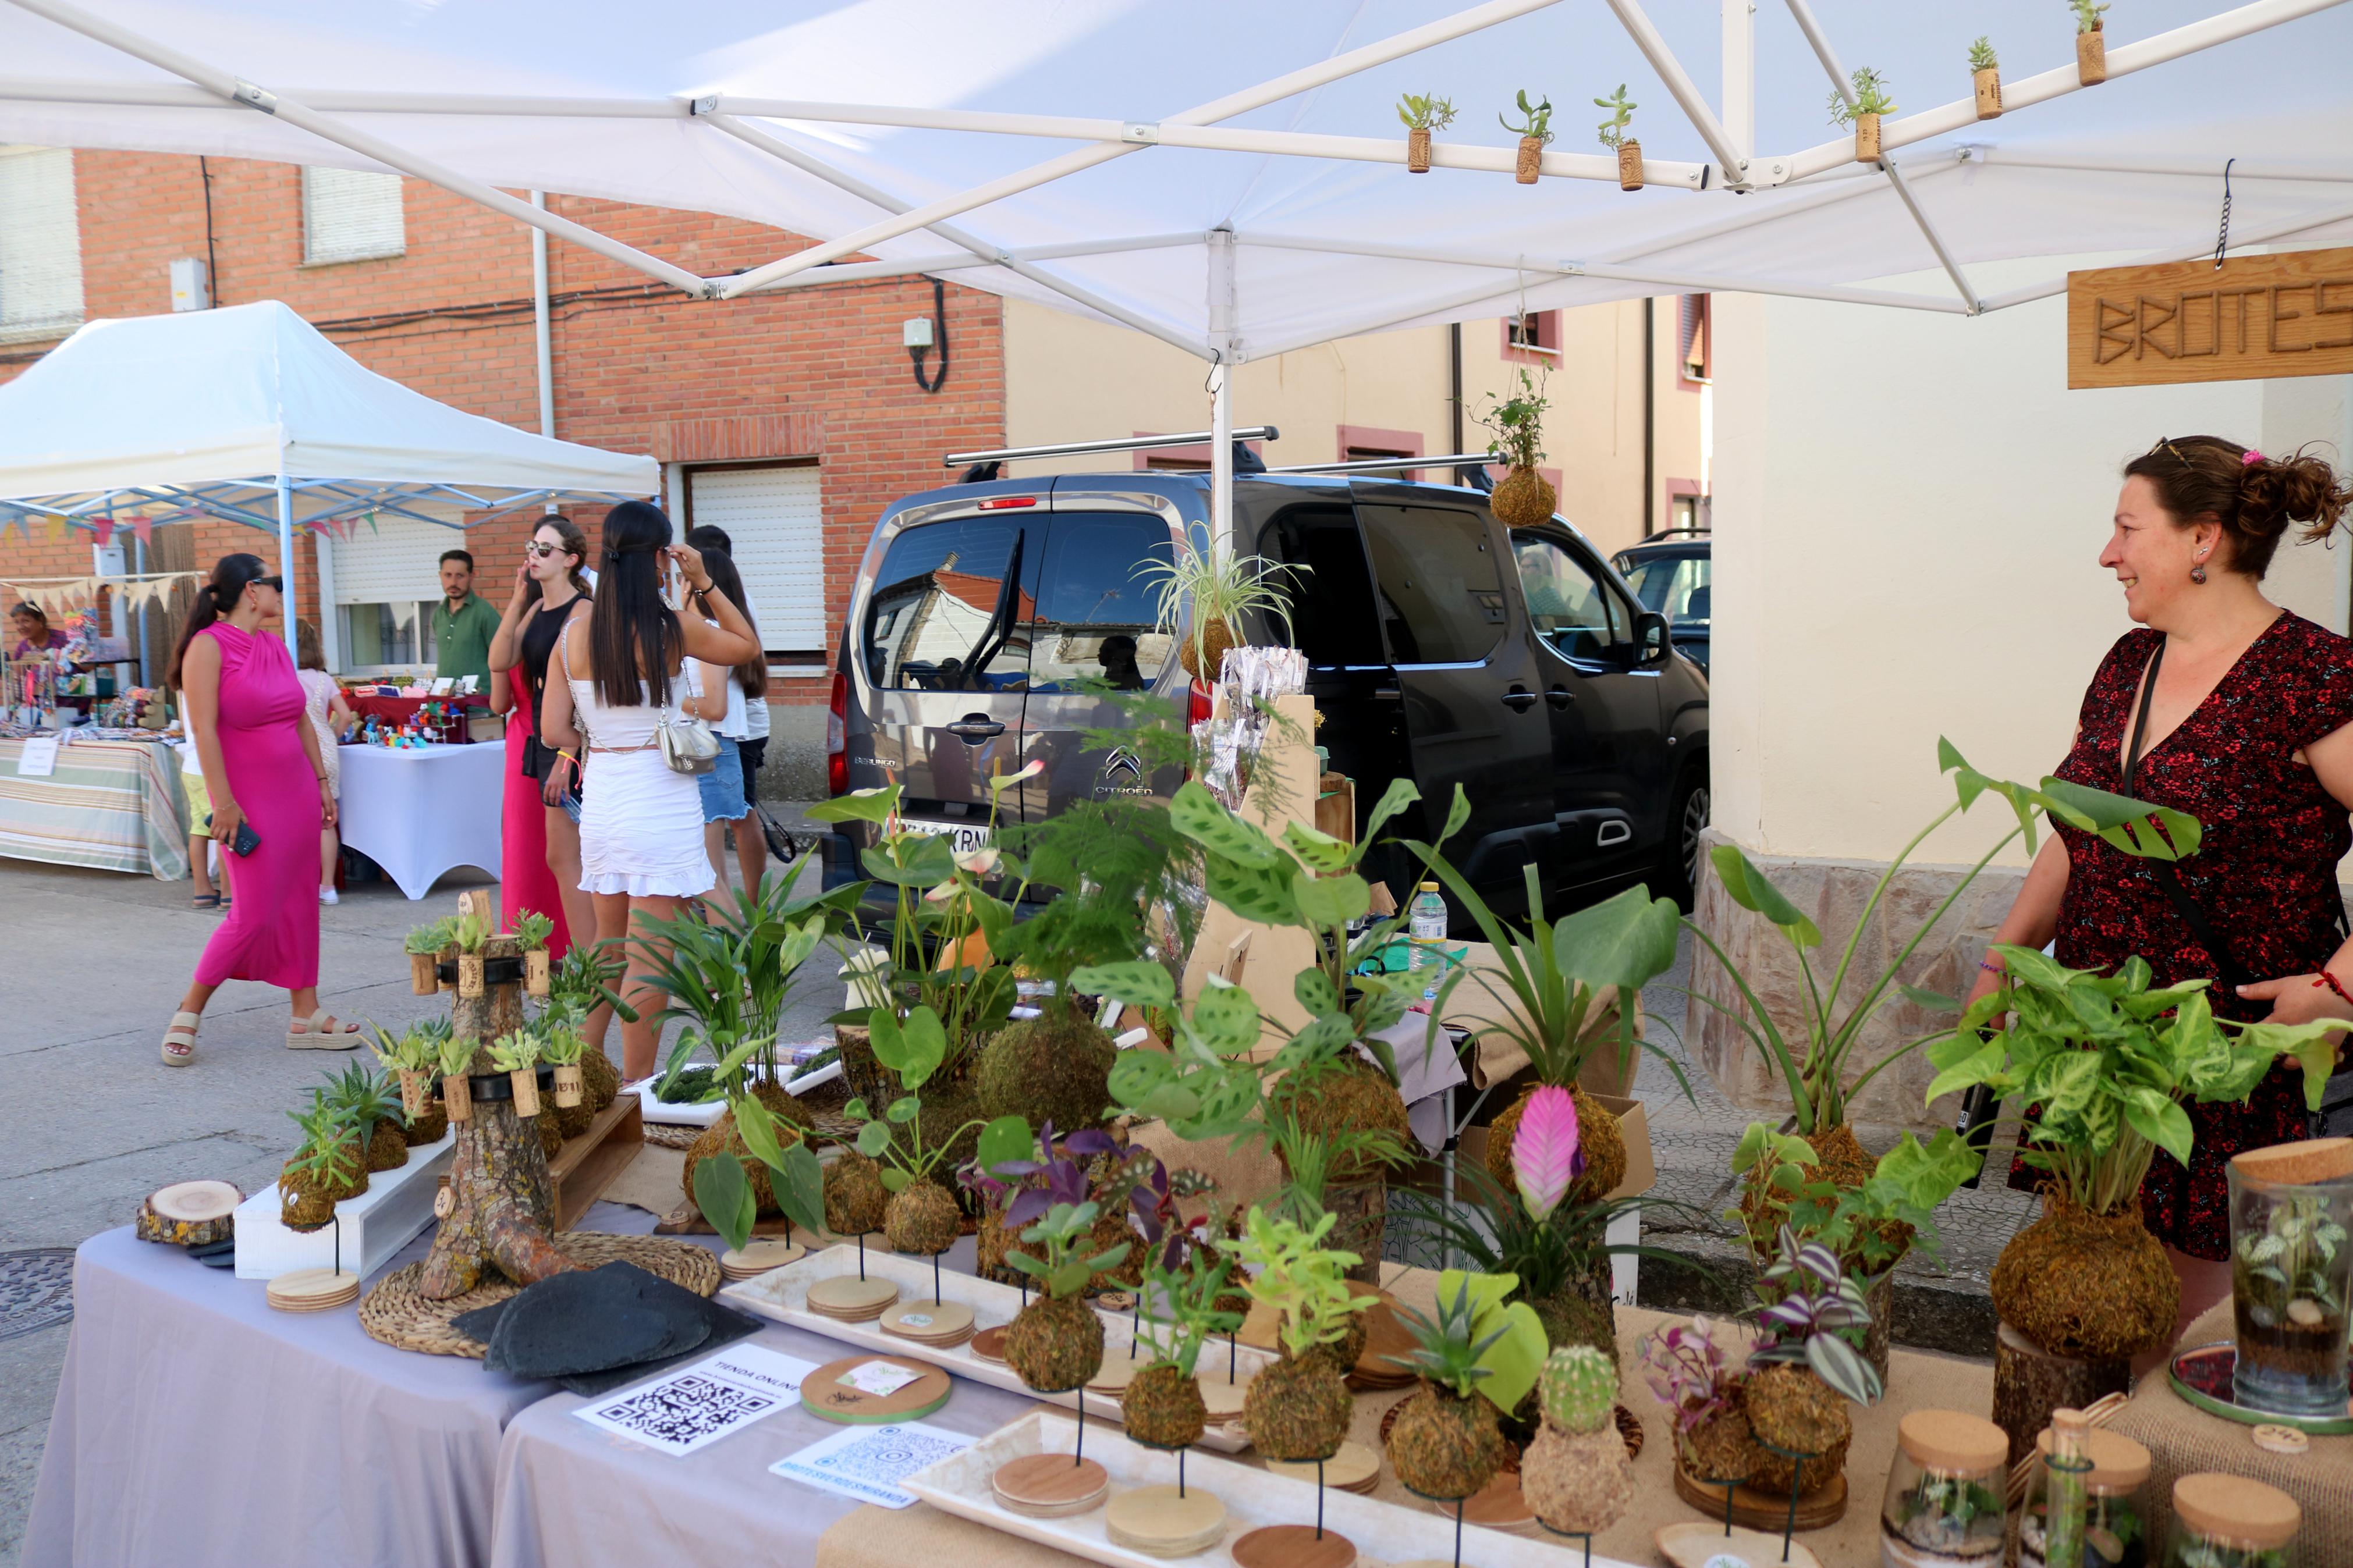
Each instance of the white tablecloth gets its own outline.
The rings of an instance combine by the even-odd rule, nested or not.
[[[505,785],[506,748],[496,744],[462,744],[404,750],[373,746],[345,746],[340,752],[342,784],[340,808],[342,841],[375,861],[411,900],[425,898],[439,876],[461,865],[478,868],[496,876],[501,870],[502,789]]]

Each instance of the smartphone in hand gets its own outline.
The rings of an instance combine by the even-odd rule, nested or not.
[[[261,841],[248,820],[240,820],[231,847],[232,852],[241,858],[248,857],[260,847]]]

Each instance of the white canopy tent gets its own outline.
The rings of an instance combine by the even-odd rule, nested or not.
[[[2108,18],[2106,84],[2078,86],[2069,10],[2058,0],[1966,0],[1933,6],[1854,0],[1679,1],[1499,0],[1461,10],[1446,0],[1111,0],[1076,7],[1050,0],[809,0],[786,6],[720,0],[659,18],[614,0],[423,7],[396,0],[0,0],[0,139],[399,169],[707,299],[921,271],[1125,324],[1210,360],[1214,427],[1229,429],[1224,366],[1356,332],[1664,292],[1741,289],[1972,314],[2058,293],[2063,279],[1989,295],[1968,270],[1991,259],[2139,250],[2172,258],[2212,247],[2225,163],[2235,159],[2236,244],[2353,235],[2353,103],[2337,63],[2353,56],[2353,14],[2338,0],[2118,0]],[[750,217],[820,241],[744,273],[707,279],[520,200],[522,187]],[[1830,83],[1869,64],[1909,109],[1885,125],[1886,166],[1862,166],[1824,114]],[[1622,194],[1585,103],[1627,82],[1650,188]],[[1441,93],[1462,111],[1426,176],[1408,174],[1395,102],[1404,91]],[[1559,108],[1537,188],[1512,184],[1513,139],[1495,121],[1523,87]],[[2005,55],[2005,117],[1974,119],[1966,51],[1983,34]],[[1949,292],[1868,287],[1873,279],[1940,269]]]
[[[452,511],[474,518],[551,501],[607,503],[659,493],[660,469],[653,460],[555,440],[449,407],[364,368],[280,301],[264,301],[221,310],[90,322],[0,390],[0,527],[53,517],[94,531],[121,514],[161,522],[209,514],[275,532],[287,599],[286,640],[293,647],[296,616],[293,539],[296,529],[323,530],[385,512],[453,526]],[[320,615],[331,664],[335,663],[332,603]]]

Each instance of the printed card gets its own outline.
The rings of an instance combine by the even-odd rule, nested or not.
[[[860,1391],[877,1397],[886,1397],[917,1380],[923,1373],[892,1363],[876,1361],[861,1363],[841,1375],[841,1381]]]
[[[910,1422],[881,1426],[849,1428],[789,1456],[771,1467],[772,1473],[858,1500],[893,1509],[905,1508],[917,1500],[898,1487],[900,1479],[971,1445],[974,1438],[921,1423]]]
[[[684,1457],[797,1401],[801,1379],[818,1365],[744,1342],[648,1383],[584,1405],[573,1413],[590,1425],[674,1457]]]

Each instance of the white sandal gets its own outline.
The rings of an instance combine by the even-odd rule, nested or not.
[[[200,1015],[184,1010],[174,1013],[162,1043],[161,1058],[164,1065],[183,1067],[194,1061],[195,1039],[201,1020]]]
[[[290,1049],[352,1050],[362,1042],[362,1032],[356,1024],[335,1020],[333,1028],[327,1027],[332,1016],[322,1007],[302,1023],[289,1029],[286,1047]]]

